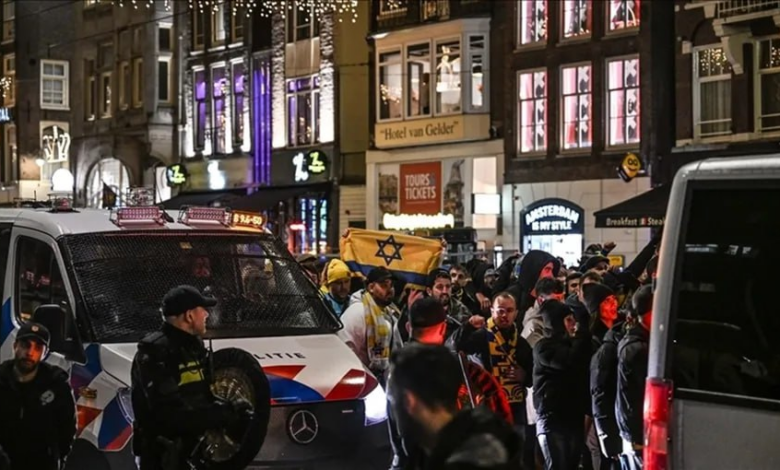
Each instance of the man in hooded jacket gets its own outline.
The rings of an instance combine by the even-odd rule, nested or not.
[[[520,271],[517,279],[513,282],[509,281],[511,273],[507,273],[505,268],[499,270],[499,278],[494,287],[494,291],[506,290],[517,300],[519,312],[526,312],[529,308],[533,306],[537,296],[535,290],[536,283],[543,278],[556,278],[560,267],[560,263],[558,259],[546,252],[538,250],[531,250],[523,258],[520,265]]]
[[[584,379],[587,373],[590,343],[587,326],[577,322],[571,309],[564,304],[551,299],[542,305],[541,311],[545,324],[545,337],[538,342],[534,348],[534,402],[538,417],[536,425],[538,440],[544,456],[546,470],[574,470],[578,468],[584,439],[583,425],[586,409],[580,397],[586,395],[588,386]]]

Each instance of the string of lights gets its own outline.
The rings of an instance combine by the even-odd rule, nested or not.
[[[233,0],[230,3],[231,11],[234,16],[241,14],[248,16],[255,12],[264,17],[271,17],[278,14],[283,17],[296,11],[300,11],[311,17],[318,18],[333,14],[337,16],[339,22],[343,22],[344,18],[350,18],[353,23],[358,19],[358,0]],[[166,11],[170,11],[174,0],[109,0],[121,7],[127,6],[137,9],[142,6],[152,8],[161,4]],[[221,5],[226,4],[225,0],[188,0],[190,9],[195,9],[201,12],[212,11],[217,11]]]

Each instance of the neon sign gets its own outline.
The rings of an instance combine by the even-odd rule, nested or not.
[[[182,164],[174,164],[166,167],[166,178],[169,186],[182,185],[186,183],[188,177],[188,173],[186,167]]]

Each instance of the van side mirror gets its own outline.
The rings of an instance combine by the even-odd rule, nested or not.
[[[72,315],[59,305],[49,304],[36,307],[31,320],[44,326],[49,330],[51,337],[49,350],[61,354],[68,360],[81,364],[86,364],[86,357],[82,343]]]

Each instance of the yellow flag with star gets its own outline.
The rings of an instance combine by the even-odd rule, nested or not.
[[[412,236],[383,231],[356,229],[349,229],[340,240],[340,248],[341,258],[352,271],[364,277],[373,269],[377,267],[385,267],[412,287],[425,288],[427,283],[427,278],[430,272],[440,267],[444,256],[445,246],[442,240]]]

